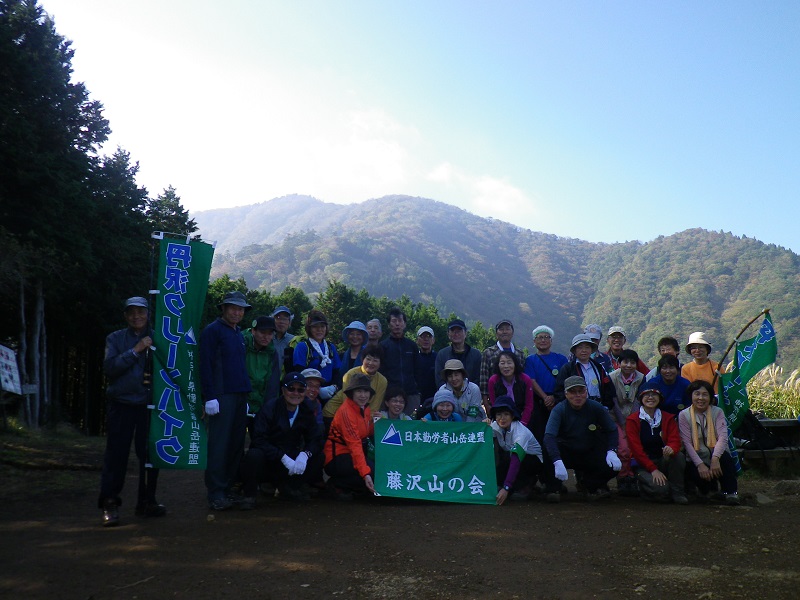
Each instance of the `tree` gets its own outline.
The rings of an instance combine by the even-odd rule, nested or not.
[[[170,185],[159,195],[154,199],[148,199],[145,213],[149,225],[153,231],[161,231],[167,233],[177,234],[181,236],[187,236],[197,231],[198,227],[194,219],[190,219],[188,210],[184,209],[174,187]],[[194,238],[199,240],[199,235]]]

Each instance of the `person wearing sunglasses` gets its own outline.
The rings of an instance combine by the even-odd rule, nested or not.
[[[254,433],[249,449],[242,462],[243,499],[239,504],[239,509],[248,510],[255,508],[258,485],[263,482],[270,482],[277,488],[281,499],[292,501],[304,501],[308,499],[308,485],[320,481],[323,458],[323,432],[315,414],[315,408],[310,399],[306,398],[306,379],[301,373],[290,372],[281,380],[281,396],[268,402],[260,409],[255,418]]]

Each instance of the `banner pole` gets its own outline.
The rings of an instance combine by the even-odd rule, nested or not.
[[[724,365],[724,362],[728,355],[739,339],[752,324],[760,317],[769,313],[770,309],[767,308],[762,310],[759,314],[748,322],[737,335],[727,348],[722,358],[719,362],[720,366]],[[715,387],[719,371],[716,370],[712,382],[712,387]]]

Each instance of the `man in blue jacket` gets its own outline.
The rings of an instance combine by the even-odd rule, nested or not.
[[[158,469],[145,469],[149,420],[148,405],[151,400],[151,389],[145,382],[145,374],[153,333],[150,327],[148,301],[142,297],[130,297],[124,304],[124,316],[128,326],[107,335],[103,368],[108,381],[106,392],[107,400],[107,442],[101,478],[101,486],[98,505],[103,511],[103,525],[107,527],[119,525],[118,508],[121,504],[120,494],[125,482],[129,452],[132,439],[139,462],[139,485],[135,514],[142,516],[163,516],[166,512],[165,507],[155,500]]]
[[[246,346],[239,324],[244,316],[244,311],[252,307],[246,302],[243,292],[228,292],[219,306],[222,315],[206,327],[200,335],[200,373],[208,435],[205,480],[209,505],[212,510],[226,510],[233,505],[234,497],[230,489],[237,476],[240,462],[244,449],[248,394],[252,389],[246,366]]]

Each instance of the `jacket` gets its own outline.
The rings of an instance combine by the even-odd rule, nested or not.
[[[605,370],[600,363],[593,359],[590,359],[590,363],[600,378],[598,384],[600,391],[600,399],[595,399],[608,409],[612,410],[614,406],[615,390],[614,386]],[[577,367],[576,359],[574,357],[560,369],[556,381],[556,386],[552,394],[557,404],[565,400],[564,383],[568,377],[575,375],[583,377],[583,370]]]
[[[143,385],[144,374],[146,359],[146,353],[142,352],[137,357],[133,353],[133,348],[141,338],[154,335],[151,330],[147,330],[138,336],[131,327],[115,331],[108,335],[106,339],[103,369],[108,381],[106,392],[108,399],[125,404],[148,404],[151,399],[150,390]]]
[[[246,330],[243,334],[246,347],[246,366],[252,389],[248,397],[249,411],[256,414],[265,403],[278,397],[279,390],[280,372],[279,356],[272,343],[260,350],[256,350],[252,330]]]
[[[296,458],[299,453],[305,451],[309,452],[313,455],[321,453],[323,447],[324,435],[322,427],[318,424],[314,412],[314,407],[309,399],[305,398],[297,408],[298,413],[290,426],[288,409],[283,398],[276,398],[263,405],[256,415],[254,425],[254,432],[250,447],[263,450],[268,460],[278,460],[285,454],[292,458]]]
[[[374,423],[368,406],[361,408],[351,398],[345,398],[344,402],[335,415],[331,424],[329,436],[325,446],[325,464],[330,463],[336,455],[351,454],[353,466],[362,478],[370,474],[371,470],[367,463],[364,448],[368,438],[374,436]]]
[[[632,458],[637,464],[651,473],[658,467],[645,451],[641,439],[641,429],[643,421],[637,412],[627,416],[625,424],[626,435]],[[660,435],[664,446],[670,446],[676,454],[681,450],[681,441],[675,415],[662,410],[660,430]]]
[[[520,413],[520,421],[523,425],[528,426],[532,416],[534,405],[534,395],[531,378],[523,373],[516,377],[512,387],[515,404]],[[490,404],[494,405],[495,399],[503,395],[507,395],[507,389],[501,376],[496,374],[491,376],[488,383]]]

